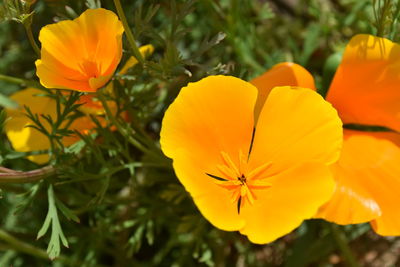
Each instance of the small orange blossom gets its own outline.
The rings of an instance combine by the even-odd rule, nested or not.
[[[45,26],[40,30],[39,39],[42,44],[41,53],[41,59],[36,61],[37,75],[40,79],[41,84],[48,88],[68,89],[86,92],[94,92],[99,88],[103,86],[109,81],[121,59],[122,55],[122,41],[123,27],[117,16],[113,12],[101,8],[97,9],[88,9],[77,18],[73,20],[67,20]]]

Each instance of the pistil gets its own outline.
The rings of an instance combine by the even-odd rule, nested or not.
[[[268,169],[271,164],[269,163],[264,164],[252,170],[249,170],[248,165],[248,157],[241,151],[239,151],[239,161],[237,166],[227,152],[221,152],[221,156],[224,164],[218,165],[216,166],[221,175],[216,175],[208,173],[205,174],[214,179],[216,184],[232,192],[232,203],[237,203],[237,209],[239,215],[241,207],[246,201],[252,205],[256,199],[256,197],[253,191],[257,189],[264,189],[271,186],[270,182],[266,181],[264,172]]]

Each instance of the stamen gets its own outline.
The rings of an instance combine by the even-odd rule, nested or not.
[[[235,172],[231,169],[225,165],[218,165],[216,166],[219,171],[226,177],[228,178],[226,179],[232,180],[231,176],[232,177],[235,177]]]
[[[217,185],[229,191],[231,202],[237,204],[237,212],[240,214],[241,207],[245,202],[251,205],[257,200],[254,190],[267,188],[273,185],[265,178],[271,176],[264,173],[271,165],[270,161],[252,170],[249,170],[248,157],[239,149],[238,161],[236,165],[228,153],[221,151],[221,155],[224,163],[216,166],[216,167],[219,172],[219,175],[217,175],[206,173],[206,175],[214,179]]]
[[[238,177],[242,174],[239,171],[239,170],[234,163],[230,157],[226,152],[221,152],[221,156],[222,156],[226,164],[230,168],[235,171],[237,177]]]

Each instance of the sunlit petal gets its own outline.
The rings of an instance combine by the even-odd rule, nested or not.
[[[276,87],[270,93],[261,112],[257,123],[252,151],[250,157],[250,165],[255,167],[260,166],[267,161],[271,162],[270,172],[284,171],[287,167],[303,162],[316,161],[326,164],[334,163],[339,157],[340,150],[342,143],[342,133],[341,122],[337,115],[336,110],[318,94],[311,89],[284,87]]]
[[[284,62],[275,65],[270,69],[260,76],[250,81],[254,85],[258,88],[258,97],[257,102],[255,108],[255,114],[257,118],[270,92],[274,87],[283,86],[293,86],[312,89],[315,90],[315,86],[313,77],[306,69],[299,65],[295,63],[288,62]]]
[[[400,235],[400,210],[398,206],[400,202],[400,194],[398,193],[400,189],[400,135],[395,133],[383,132],[379,133],[350,131],[346,129],[342,154],[337,164],[332,166],[337,184],[337,188],[334,195],[330,201],[321,208],[317,216],[340,224],[348,224],[366,222],[373,220],[373,225],[376,232],[382,235]]]
[[[400,80],[400,45],[394,43],[387,39],[363,34],[354,36],[347,46],[341,63],[338,68],[327,95],[327,100],[333,104],[338,111],[341,118],[345,124],[350,123],[385,126],[395,130],[400,131],[400,92],[399,88]]]

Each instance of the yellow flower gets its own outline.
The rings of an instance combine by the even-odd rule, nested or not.
[[[269,94],[256,122],[253,117],[257,96],[257,88],[250,84],[237,78],[226,76],[210,76],[183,88],[166,112],[162,124],[160,141],[163,152],[173,160],[173,166],[178,178],[193,198],[197,206],[206,219],[220,229],[231,231],[238,230],[256,244],[270,242],[288,233],[301,224],[303,220],[311,218],[320,206],[329,199],[334,189],[333,178],[327,166],[338,159],[342,140],[341,123],[335,110],[316,93],[309,89],[285,87],[276,87]]]
[[[344,129],[343,147],[339,161],[330,167],[335,178],[337,186],[331,200],[320,208],[316,216],[339,224],[351,224],[369,222],[375,231],[379,234],[388,236],[393,235],[400,235],[400,210],[398,206],[400,202],[400,133],[400,92],[399,88],[400,80],[399,72],[400,46],[384,38],[363,34],[355,36],[351,39],[345,50],[342,61],[337,70],[327,95],[327,99],[338,111],[340,117],[345,124],[373,125],[391,128],[398,132],[369,132]],[[267,95],[271,88],[271,84],[265,82],[265,77],[275,73],[276,85],[285,85],[300,86],[311,83],[310,88],[315,88],[313,80],[310,73],[299,65],[292,63],[281,63],[253,81],[260,90],[259,95]]]
[[[43,91],[35,88],[27,88],[12,95],[10,98],[19,104],[20,108],[16,109],[7,109],[8,120],[5,126],[5,132],[15,151],[26,152],[50,149],[50,143],[48,138],[42,133],[36,129],[28,126],[34,124],[28,117],[23,107],[25,106],[29,107],[34,114],[43,115],[48,115],[55,121],[57,117],[56,112],[56,101],[52,98],[43,96]],[[83,116],[73,121],[69,128],[71,130],[76,130],[82,133],[86,133],[96,126],[89,117]],[[28,159],[39,164],[46,163],[49,159],[48,153],[36,155],[28,156]],[[74,135],[63,138],[62,142],[66,146],[71,145],[79,140],[78,136]],[[47,131],[51,131],[51,125],[44,119],[40,117],[40,121],[47,130]]]
[[[37,74],[42,85],[48,88],[68,89],[86,92],[94,92],[99,88],[105,85],[111,78],[121,59],[122,53],[122,41],[123,27],[117,16],[111,11],[100,8],[98,9],[88,9],[76,19],[63,21],[43,27],[40,32],[39,39],[42,44],[41,53],[41,58],[35,62],[37,69]]]

